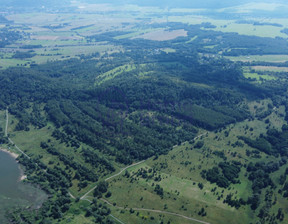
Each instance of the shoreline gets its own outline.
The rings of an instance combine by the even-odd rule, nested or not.
[[[0,147],[0,151],[8,153],[8,154],[16,160],[17,159],[19,155],[6,149]],[[27,177],[24,173],[24,172],[19,165],[20,174],[19,177],[19,181],[22,181],[26,179]],[[17,163],[19,162],[17,161],[16,161]]]
[[[6,152],[7,153],[15,159],[18,158],[19,155],[6,149],[2,148],[0,148],[0,151]]]

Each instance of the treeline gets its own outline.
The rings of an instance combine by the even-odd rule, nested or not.
[[[254,140],[247,137],[239,136],[241,137],[237,137],[242,140],[247,144],[252,147],[264,152],[269,155],[273,155],[275,156],[280,155],[283,157],[287,157],[288,153],[286,149],[288,142],[288,126],[283,124],[281,132],[275,129],[272,129],[268,130],[266,136],[262,135]]]
[[[67,166],[75,170],[75,175],[73,178],[80,180],[85,180],[93,182],[95,182],[98,180],[98,176],[91,170],[90,170],[86,167],[74,161],[74,158],[70,156],[65,155],[61,153],[55,148],[52,146],[46,145],[45,143],[41,143],[41,147],[47,150],[47,152],[55,156]]]
[[[134,159],[144,159],[157,154],[161,154],[165,152],[171,147],[180,141],[187,140],[198,131],[190,125],[185,125],[182,130],[176,131],[175,130],[179,122],[165,124],[165,121],[162,121],[163,125],[157,124],[151,118],[151,122],[143,123],[144,117],[138,117],[142,120],[130,122],[125,119],[121,118],[121,113],[104,106],[96,102],[91,103],[87,103],[75,101],[49,101],[45,108],[50,120],[54,122],[58,127],[62,127],[66,134],[62,134],[58,131],[54,131],[54,136],[59,139],[71,142],[68,144],[73,145],[73,139],[77,139],[77,141],[83,142],[104,153],[110,155],[115,156],[117,161],[124,163],[129,163]],[[98,161],[97,155],[93,152],[83,151],[87,161],[93,165]],[[112,169],[109,164],[105,162],[107,168]]]

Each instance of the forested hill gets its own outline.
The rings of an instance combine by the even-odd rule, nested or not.
[[[158,154],[164,153],[174,145],[192,138],[197,132],[197,128],[200,127],[212,130],[227,124],[245,119],[250,116],[245,103],[245,99],[264,97],[263,89],[253,86],[245,81],[237,65],[217,59],[201,60],[201,65],[196,54],[178,53],[157,53],[151,56],[151,52],[138,50],[125,56],[121,53],[114,54],[111,60],[104,57],[96,59],[88,58],[84,60],[74,59],[36,66],[29,68],[12,68],[2,71],[0,80],[1,96],[0,104],[2,109],[9,107],[9,111],[20,119],[15,130],[29,130],[30,124],[42,129],[48,121],[52,121],[71,141],[83,142],[107,154],[115,156],[118,162],[129,163],[133,160],[143,159]]]

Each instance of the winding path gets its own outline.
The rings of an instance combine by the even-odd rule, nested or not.
[[[186,216],[176,213],[165,211],[149,209],[141,208],[132,208],[133,210],[138,211],[154,212],[155,213],[166,214],[176,216],[189,220],[204,224],[210,224],[210,223],[200,220],[190,217]],[[123,172],[129,168],[136,166],[146,161],[147,160],[144,160],[139,162],[128,166],[122,169],[121,170],[121,171],[105,179],[105,181],[108,181],[113,178],[118,176],[123,173]],[[81,200],[85,200],[91,203],[93,202],[85,197],[89,194],[97,187],[97,185],[94,187],[86,193],[79,199]],[[107,200],[103,198],[101,198],[102,201],[111,206],[121,209],[129,210],[131,208],[126,208],[114,205]],[[192,139],[195,140],[199,138],[200,138],[208,133],[209,132],[205,132]],[[110,216],[119,222],[119,223],[124,224],[122,221],[110,214]],[[72,198],[76,199],[75,198],[69,191],[69,194]],[[178,145],[176,145],[172,147],[174,148]],[[181,143],[184,144],[185,142]]]
[[[176,213],[158,210],[149,209],[141,208],[132,208],[133,210],[138,211],[142,211],[158,213],[171,215],[180,217],[189,220],[204,224],[210,224],[210,223],[193,218]],[[8,139],[10,143],[14,145],[14,146],[20,153],[24,155],[29,159],[31,159],[28,155],[19,148],[13,141],[13,140],[8,137],[8,132],[9,116],[8,107],[6,110],[6,118],[5,135]],[[128,166],[122,169],[117,173],[105,179],[105,181],[109,181],[111,179],[120,175],[126,170],[130,168],[138,165],[145,162],[147,160],[144,160]],[[85,200],[91,203],[92,203],[92,201],[86,198],[97,186],[97,185],[94,187],[86,193],[79,199],[81,200]],[[107,200],[103,198],[99,199],[111,206],[113,206],[117,208],[122,209],[128,210],[130,208],[126,208],[118,206],[112,204]],[[120,223],[123,224],[126,224],[111,214],[108,216],[110,216]],[[194,138],[194,140],[198,139],[199,138],[208,133],[209,132],[206,132]],[[76,199],[75,195],[74,197],[70,192],[68,192],[71,198]],[[173,148],[175,147],[177,146],[173,146]]]
[[[133,208],[132,209],[136,211],[144,211],[158,213],[171,215],[176,216],[189,220],[204,224],[210,224],[210,223],[193,218],[176,213],[165,211],[149,209],[141,208]],[[130,210],[131,208],[127,208],[122,207],[111,204],[109,201],[103,198],[99,199],[111,206],[113,206],[119,209],[121,209]]]

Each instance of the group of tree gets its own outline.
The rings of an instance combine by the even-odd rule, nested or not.
[[[241,163],[235,162],[237,161],[232,161],[232,163],[224,162],[220,162],[216,168],[216,166],[210,169],[206,170],[202,170],[201,173],[202,178],[206,179],[210,182],[212,183],[216,183],[219,187],[228,188],[231,183],[234,184],[240,183],[239,179],[238,181],[237,179],[239,175],[239,173],[241,169]]]

